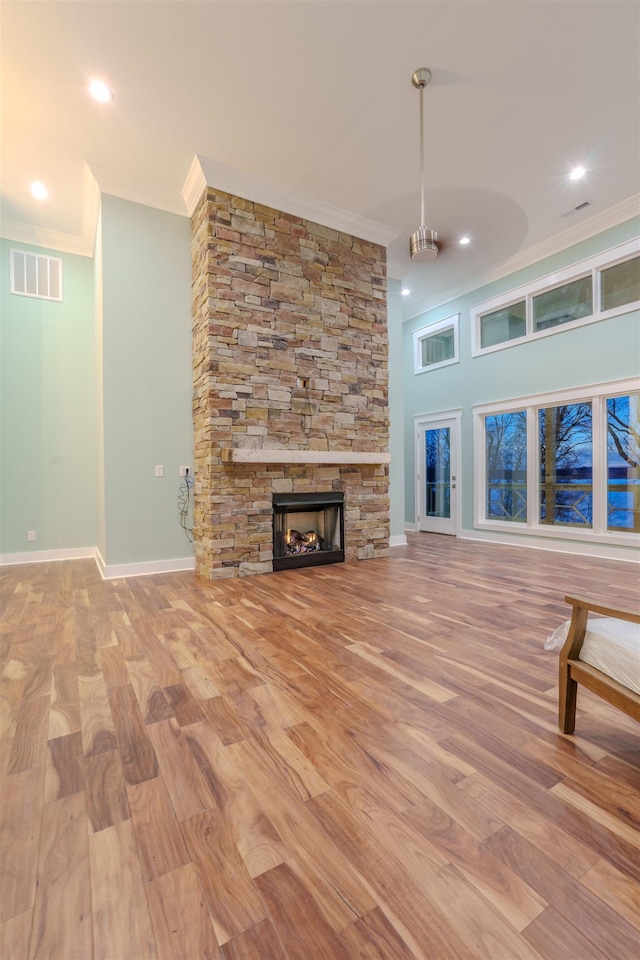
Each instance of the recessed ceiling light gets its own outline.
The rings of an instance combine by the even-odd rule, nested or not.
[[[582,166],[576,166],[570,171],[569,177],[572,181],[576,181],[582,179],[586,173],[586,169]]]
[[[461,245],[467,245],[471,242],[469,237],[468,236],[464,236],[460,238],[459,243]]]
[[[89,90],[92,96],[98,101],[104,103],[109,102],[113,100],[113,96],[112,92],[104,82],[98,79],[95,79],[90,82]]]
[[[31,186],[31,192],[33,196],[37,199],[43,200],[48,197],[48,191],[44,184],[40,182],[34,182]]]
[[[403,296],[407,296],[410,295],[411,292],[409,288],[403,288],[401,291],[401,295]]]

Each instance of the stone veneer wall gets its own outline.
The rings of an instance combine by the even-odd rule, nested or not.
[[[197,573],[209,579],[268,572],[272,569],[272,493],[342,490],[345,496],[345,541],[347,561],[387,555],[389,529],[388,466],[224,463],[224,451],[241,448],[388,452],[388,346],[386,320],[386,253],[383,247],[208,187],[192,217],[195,473],[194,522]]]

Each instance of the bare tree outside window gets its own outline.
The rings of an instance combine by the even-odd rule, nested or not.
[[[640,532],[640,393],[607,399],[607,525],[607,529]]]
[[[592,526],[593,517],[592,403],[583,402],[539,409],[540,487],[540,522],[546,524],[580,526]]]
[[[425,438],[426,454],[426,516],[450,517],[450,471],[451,465],[450,432],[448,428],[427,429]]]
[[[526,523],[527,501],[526,472],[527,468],[527,419],[526,410],[495,415],[485,417],[486,470],[487,488],[486,519],[498,519]]]

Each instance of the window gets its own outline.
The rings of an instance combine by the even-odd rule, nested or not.
[[[640,394],[626,396],[607,398],[607,529],[615,531],[640,530]]]
[[[527,506],[527,450],[526,411],[520,411],[485,417],[486,498],[486,518],[517,522],[526,522]]]
[[[36,254],[27,251],[12,249],[10,253],[10,290],[12,294],[58,301],[62,301],[62,259]]]
[[[593,514],[592,404],[584,402],[543,408],[538,410],[540,475],[539,494],[539,519],[542,524],[591,527]]]
[[[459,362],[459,314],[432,324],[414,332],[413,336],[414,344],[414,373],[421,373],[454,363]]]
[[[635,380],[601,385],[585,390],[578,389],[506,403],[489,404],[474,409],[474,443],[476,498],[476,524],[479,528],[496,529],[518,526],[519,531],[550,537],[566,537],[623,543],[628,536],[640,534],[640,383]]]
[[[570,322],[592,315],[593,311],[592,302],[592,278],[590,274],[589,276],[558,287],[534,297],[532,301],[533,315],[533,328],[535,332]]]
[[[503,342],[520,338],[526,336],[526,301],[522,300],[483,316],[480,321],[481,327],[481,345],[483,349]]]
[[[615,265],[601,272],[601,310],[606,311],[620,307],[640,300],[640,257],[636,257]]]
[[[471,310],[472,356],[511,346],[515,343],[550,335],[567,328],[594,322],[636,309],[640,309],[640,259],[637,239],[546,277],[487,301]]]
[[[449,428],[436,428],[425,430],[425,470],[426,480],[425,513],[426,517],[450,518],[451,514],[451,432]]]

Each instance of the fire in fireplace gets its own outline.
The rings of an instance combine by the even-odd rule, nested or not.
[[[312,530],[304,534],[296,530],[288,529],[285,535],[285,551],[286,555],[294,555],[305,554],[317,551],[322,550],[324,542],[324,538],[319,535],[316,531]]]
[[[273,571],[303,566],[324,564],[344,561],[344,496],[341,491],[309,494],[273,494]]]

